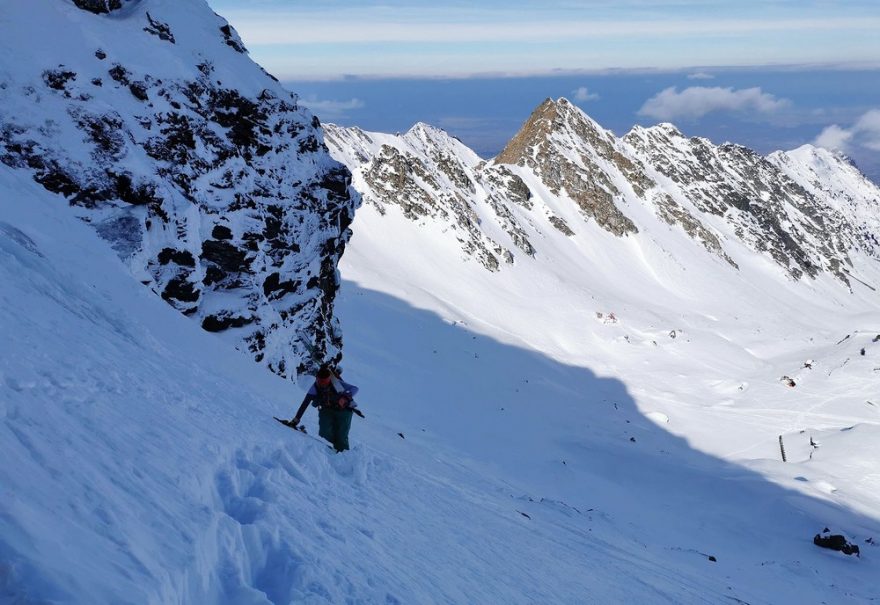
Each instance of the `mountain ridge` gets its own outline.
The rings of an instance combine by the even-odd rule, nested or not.
[[[851,286],[852,253],[878,258],[880,250],[875,244],[880,228],[869,216],[879,205],[880,190],[852,167],[838,173],[843,181],[858,183],[848,190],[860,216],[847,216],[847,209],[833,201],[834,193],[808,184],[806,174],[779,166],[779,154],[763,157],[742,146],[731,144],[714,145],[706,139],[685,136],[669,122],[650,127],[637,126],[620,138],[606,130],[565,98],[542,102],[497,157],[477,163],[469,148],[456,159],[469,177],[456,184],[453,178],[445,194],[411,181],[409,194],[442,206],[444,197],[454,199],[477,214],[489,199],[493,208],[484,221],[486,241],[478,262],[495,271],[513,263],[517,248],[532,257],[542,229],[536,228],[535,203],[556,228],[564,234],[575,235],[582,220],[619,237],[638,236],[641,228],[658,229],[654,219],[632,219],[644,207],[662,224],[679,228],[701,247],[736,270],[739,266],[730,247],[740,245],[782,267],[791,279],[813,278],[828,272],[847,287]],[[358,154],[346,153],[350,130],[329,123],[326,128],[331,153],[350,168],[366,200],[375,200],[379,189],[389,203],[393,189],[379,172],[388,160],[369,151],[370,142],[381,135],[357,130],[362,145]],[[436,152],[407,145],[411,132],[382,140],[425,175],[442,173]],[[580,220],[562,218],[560,209],[573,205]],[[409,169],[404,161],[395,173],[404,180]],[[465,255],[480,247],[469,243],[463,247]],[[456,147],[447,145],[446,163]],[[477,234],[470,235],[470,242],[480,239]],[[499,237],[496,226],[508,235]]]

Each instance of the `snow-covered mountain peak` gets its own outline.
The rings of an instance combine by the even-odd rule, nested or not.
[[[650,132],[652,131],[661,133],[665,136],[672,138],[686,138],[685,136],[677,126],[669,122],[662,122],[644,129]],[[637,126],[636,128],[641,128]]]
[[[862,174],[850,159],[841,153],[810,145],[805,145],[789,152],[777,151],[766,158],[788,177],[802,185],[810,194],[821,200],[846,218],[856,236],[855,242],[858,248],[876,258],[880,258],[880,188]]]
[[[802,178],[794,178],[780,169],[771,158],[764,158],[746,147],[728,143],[716,146],[706,139],[697,137],[686,138],[666,128],[654,127],[645,129],[634,129],[623,138],[647,164],[667,181],[665,185],[676,191],[700,212],[721,217],[735,228],[735,235],[755,251],[766,252],[795,279],[805,275],[815,277],[826,270],[845,283],[849,283],[846,267],[851,265],[850,250],[863,248],[850,217],[826,196],[819,196],[805,188]]]
[[[451,138],[446,131],[423,122],[416,122],[405,134],[412,137],[416,137],[428,140],[434,139],[443,140],[447,138]]]
[[[685,148],[688,144],[688,137],[682,133],[678,127],[671,123],[665,122],[647,127],[636,125],[622,138],[630,143],[638,147],[658,146],[656,147],[671,146]],[[696,138],[707,143],[707,140]]]
[[[767,157],[772,160],[778,158],[783,162],[788,161],[786,157],[793,161],[808,164],[827,170],[829,175],[844,166],[848,166],[852,169],[848,172],[856,178],[863,177],[854,162],[847,155],[840,151],[827,149],[810,144],[805,144],[795,149],[787,151],[775,151]]]
[[[564,98],[555,100],[548,98],[535,109],[521,128],[495,159],[495,163],[523,165],[534,161],[537,155],[546,155],[553,146],[570,149],[584,143],[589,143],[601,148],[610,144],[614,139],[613,134],[603,128],[575,105]]]
[[[662,122],[649,128],[652,130],[656,130],[662,132],[668,136],[673,137],[680,138],[684,138],[684,136],[677,126],[672,123],[668,122]]]
[[[483,161],[478,155],[465,145],[461,141],[444,130],[419,121],[403,135],[404,141],[413,148],[427,155],[440,158],[444,156],[453,156],[471,166],[475,166]]]
[[[420,137],[428,139],[435,139],[441,141],[453,138],[445,130],[423,122],[416,122],[407,132],[406,134],[416,137]]]
[[[487,168],[481,158],[457,139],[440,129],[419,122],[403,135],[368,133],[356,128],[347,128],[329,124],[325,125],[327,143],[333,155],[353,169],[355,187],[362,192],[364,201],[382,215],[400,212],[405,219],[422,224],[432,223],[452,234],[466,256],[474,258],[490,271],[498,271],[502,265],[514,263],[513,247],[529,255],[535,252],[522,230],[507,216],[501,219],[504,224],[499,233],[485,230],[484,220],[500,212],[496,190],[517,189],[510,196],[521,196],[526,203],[530,194],[524,184],[508,170],[501,168]]]

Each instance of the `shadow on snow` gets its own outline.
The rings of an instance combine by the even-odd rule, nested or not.
[[[866,602],[880,597],[872,580],[878,571],[875,549],[863,540],[880,535],[880,523],[835,503],[786,489],[747,469],[696,450],[642,415],[621,379],[598,376],[587,368],[568,365],[531,350],[503,343],[396,298],[345,281],[337,305],[345,333],[345,374],[362,386],[361,402],[370,420],[354,427],[353,442],[386,441],[387,449],[428,464],[455,463],[505,486],[517,511],[538,523],[544,518],[543,533],[582,534],[584,553],[603,545],[601,559],[618,549],[624,566],[608,566],[606,573],[629,573],[639,578],[644,560],[668,570],[670,583],[709,582],[721,596],[753,602],[813,602],[844,597]],[[856,538],[864,553],[860,561],[813,546],[811,537],[827,526]],[[603,569],[594,555],[589,573],[603,583]],[[793,477],[804,473],[800,465],[790,465]]]

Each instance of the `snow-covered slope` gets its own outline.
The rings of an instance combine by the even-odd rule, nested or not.
[[[841,202],[837,194],[798,182],[745,149],[714,148],[703,139],[685,140],[669,125],[638,131],[619,141],[565,100],[542,103],[499,157],[480,164],[467,152],[459,163],[471,173],[470,191],[445,180],[447,198],[432,198],[440,207],[449,196],[463,201],[479,219],[479,231],[506,246],[514,263],[490,274],[471,261],[446,213],[415,218],[391,205],[366,205],[358,216],[354,251],[342,265],[348,278],[453,319],[471,322],[492,335],[635,383],[649,401],[644,406],[691,403],[701,409],[715,401],[764,406],[765,392],[746,393],[755,378],[775,392],[782,376],[794,376],[806,360],[838,350],[825,348],[851,333],[846,354],[820,363],[847,364],[873,336],[879,333],[876,286],[880,285],[880,263],[867,232],[877,233],[870,217],[877,216],[877,190],[846,163],[836,174],[838,190],[853,187],[854,209]],[[384,164],[365,143],[351,156],[348,129],[328,127],[330,151],[350,166],[366,200],[376,199],[376,190],[390,182],[365,179]],[[487,169],[505,169],[520,186],[501,192],[499,203],[533,248],[531,255],[514,246],[488,202]],[[412,165],[429,174],[415,183],[438,177],[431,160],[438,152],[421,153],[408,142],[413,135],[394,137],[359,132],[360,141],[405,146]],[[872,418],[870,399],[880,375],[868,366],[851,379],[859,401],[852,404]],[[742,209],[727,201],[724,190],[750,199]],[[804,390],[779,391],[795,405]],[[840,405],[829,386],[827,406]],[[692,438],[710,444],[715,438],[699,433]],[[797,270],[809,258],[810,273]],[[704,206],[707,202],[719,204],[718,213]],[[408,177],[414,173],[405,166],[399,174]]]
[[[869,247],[847,247],[847,223],[830,239],[790,232],[799,247],[823,262],[795,280],[797,260],[760,248],[760,239],[738,231],[746,223],[705,213],[694,198],[694,184],[677,182],[628,143],[612,137],[561,100],[545,107],[510,152],[510,164],[483,163],[457,141],[423,124],[401,138],[334,129],[339,156],[355,166],[366,199],[341,267],[345,280],[335,305],[346,331],[345,378],[360,386],[359,403],[368,418],[353,427],[354,450],[337,456],[313,437],[291,432],[270,418],[291,415],[303,392],[230,350],[228,341],[207,333],[142,288],[121,265],[119,229],[102,229],[114,213],[134,212],[146,241],[169,228],[154,205],[99,198],[95,208],[67,207],[58,191],[78,203],[90,184],[107,182],[84,159],[101,147],[74,131],[74,115],[134,103],[147,83],[144,114],[155,132],[167,126],[147,104],[185,107],[187,121],[204,120],[190,152],[203,158],[215,136],[230,141],[248,127],[198,116],[230,77],[263,86],[263,74],[236,51],[237,40],[221,21],[204,21],[204,4],[76,0],[111,13],[89,14],[66,2],[39,4],[31,13],[23,2],[0,5],[0,16],[14,16],[24,31],[58,32],[64,59],[77,67],[77,76],[29,71],[50,48],[22,57],[25,32],[0,39],[25,68],[5,67],[3,165],[0,166],[0,601],[13,603],[869,603],[880,598],[878,264]],[[308,169],[234,140],[235,152],[219,161],[234,172],[218,197],[187,199],[179,182],[171,187],[173,226],[187,216],[181,236],[202,254],[195,272],[238,257],[226,247],[246,240],[238,228],[254,219],[274,238],[269,214],[309,237],[285,262],[304,260],[332,293],[332,272],[351,202],[341,170],[320,191],[308,188],[335,166],[322,153],[318,133],[300,110],[239,83],[236,90],[266,111],[265,119],[298,125],[288,141],[315,141],[300,152]],[[208,99],[189,100],[190,61],[159,54],[161,75],[134,60],[137,46],[185,44],[190,35],[216,36],[217,52],[233,52],[202,83]],[[122,111],[125,158],[101,157],[94,164],[131,170],[132,185],[155,177],[145,166],[182,171],[199,181],[198,164],[146,158],[141,129]],[[253,263],[214,291],[201,289],[199,308],[241,310],[260,274]],[[122,36],[134,50],[112,85],[82,39],[66,46],[61,23],[79,23],[68,35],[109,45]],[[828,526],[862,547],[861,560],[812,545],[812,537]],[[301,216],[261,206],[294,186]],[[849,282],[830,263],[837,258],[865,283]],[[312,318],[327,296],[278,331]],[[332,201],[339,213],[335,227],[318,211]],[[86,217],[111,243],[101,242],[76,216]],[[106,93],[80,90],[95,76]],[[257,260],[275,248],[256,238]],[[184,237],[207,223],[211,238]],[[138,193],[115,180],[112,195]],[[223,213],[210,212],[210,199],[221,199]],[[225,193],[245,201],[227,209]]]
[[[847,158],[827,150],[809,145],[805,145],[797,149],[787,152],[778,151],[769,155],[767,159],[812,194],[825,200],[836,208],[854,224],[858,233],[864,240],[863,248],[875,250],[880,246],[880,188],[863,175]]]
[[[691,392],[708,387],[736,399],[737,386],[703,374],[677,407],[669,400],[643,415],[640,383],[560,360],[564,346],[551,355],[523,345],[480,320],[456,321],[347,281],[339,302],[347,334],[347,377],[362,387],[360,402],[368,417],[353,428],[354,450],[338,456],[315,439],[294,433],[269,418],[289,414],[302,394],[293,384],[265,372],[143,290],[120,265],[114,254],[51,195],[20,173],[0,166],[0,321],[5,351],[0,360],[0,601],[14,603],[570,603],[867,602],[876,597],[877,555],[866,539],[880,534],[876,511],[876,473],[865,461],[876,460],[877,425],[864,421],[842,432],[824,409],[804,410],[804,421],[826,429],[811,434],[822,444],[809,461],[795,434],[786,434],[791,464],[772,461],[773,441],[753,424],[763,418],[766,432],[791,420],[774,414],[772,401],[753,414],[721,401],[696,410]],[[728,455],[735,463],[707,455],[669,431],[704,429],[721,420],[734,431],[723,443],[747,437],[756,449]],[[827,525],[862,545],[861,561],[817,548],[810,539]],[[697,334],[686,333],[658,347],[673,358],[662,365],[667,374],[676,371],[676,346],[697,347]],[[867,339],[857,334],[845,349],[829,347],[816,367],[817,374]],[[490,309],[493,282],[470,292],[503,321],[516,301]],[[860,376],[865,359],[835,370],[835,388]],[[553,327],[545,316],[521,327],[522,338]],[[601,324],[606,330],[631,333],[627,325]],[[611,348],[657,349],[620,341]],[[719,345],[700,351],[730,354]]]
[[[332,313],[337,261],[344,248],[356,198],[348,186],[350,174],[327,154],[316,119],[285,89],[249,58],[235,31],[202,0],[117,0],[109,2],[10,0],[0,6],[0,162],[28,173],[50,191],[62,193],[127,262],[136,277],[186,315],[194,316],[205,329],[220,332],[282,376],[313,364],[311,349],[331,357],[340,351],[340,335]]]

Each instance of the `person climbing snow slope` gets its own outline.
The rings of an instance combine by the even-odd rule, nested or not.
[[[293,428],[297,428],[309,404],[319,409],[319,435],[331,443],[338,453],[349,449],[349,442],[348,438],[353,413],[356,407],[353,397],[358,391],[358,387],[345,382],[325,366],[320,368],[312,385],[303,400],[295,416],[289,423]]]

